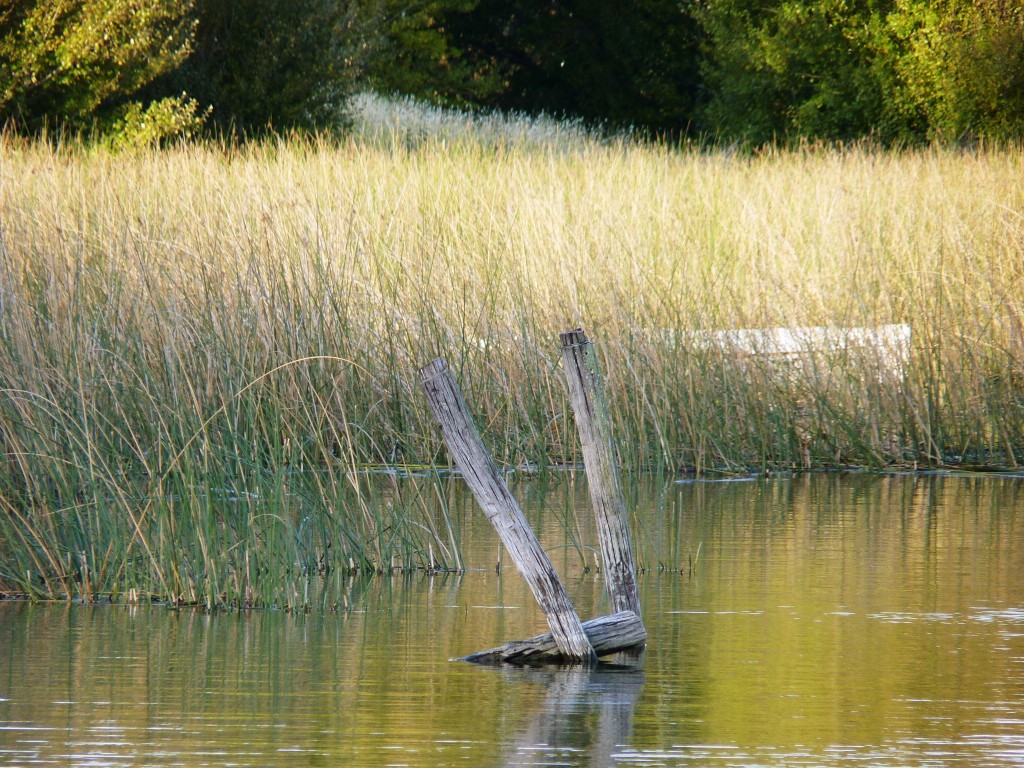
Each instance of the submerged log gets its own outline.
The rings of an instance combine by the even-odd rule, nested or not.
[[[597,656],[604,656],[642,645],[646,642],[647,634],[641,619],[632,611],[625,611],[584,622],[582,626]],[[548,633],[528,639],[512,641],[502,646],[468,655],[460,660],[481,664],[507,664],[524,665],[545,663],[558,660],[559,652],[552,634]]]
[[[594,348],[581,328],[560,334],[568,391],[581,441],[585,469],[596,519],[607,590],[615,611],[631,611],[639,617],[641,613],[636,580],[636,574],[626,511],[622,493],[610,418]]]
[[[529,525],[484,445],[470,415],[458,385],[444,358],[438,358],[420,370],[425,395],[440,426],[447,446],[477,501],[494,526],[504,546],[528,584],[547,619],[554,648],[558,656],[567,661],[596,663],[596,654],[569,597],[552,564]]]

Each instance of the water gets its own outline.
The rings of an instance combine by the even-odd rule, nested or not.
[[[477,513],[464,523],[463,541],[469,573],[343,580],[331,587],[342,609],[295,616],[271,611],[209,615],[191,610],[0,603],[0,764],[12,766],[272,766],[1024,766],[1024,479],[847,475],[724,483],[644,482],[628,493],[637,510],[641,595],[651,642],[642,658],[599,670],[481,668],[448,659],[543,630],[543,620],[518,576],[505,563],[499,575],[496,537]],[[546,491],[532,484],[515,488],[585,619],[602,612],[601,582],[583,567],[592,560],[585,491],[565,481]]]

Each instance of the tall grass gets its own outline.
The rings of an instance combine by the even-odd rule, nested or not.
[[[509,146],[542,148],[546,151],[576,151],[582,143],[591,143],[599,140],[599,134],[578,119],[559,119],[545,115],[529,117],[516,113],[467,111],[430,105],[408,97],[386,97],[370,92],[355,94],[348,102],[346,112],[351,121],[350,132],[357,142],[386,146],[416,147],[421,143],[445,144],[470,142],[475,145],[490,148]]]
[[[970,464],[1017,467],[1024,445],[1024,155],[1020,149],[886,153],[867,147],[731,156],[575,136],[571,143],[520,132],[480,141],[418,132],[415,143],[366,130],[342,145],[287,140],[240,147],[199,144],[119,155],[88,147],[0,142],[0,588],[48,597],[142,594],[211,605],[300,604],[302,578],[329,568],[435,567],[457,565],[457,533],[426,494],[367,479],[366,469],[447,463],[418,390],[416,369],[437,354],[448,356],[499,462],[540,465],[577,461],[576,438],[558,367],[557,332],[582,324],[599,345],[623,463],[628,469],[782,469],[794,467]],[[694,342],[692,331],[799,326],[872,326],[910,323],[914,338],[907,370],[893,377],[873,349],[825,351],[796,364]]]

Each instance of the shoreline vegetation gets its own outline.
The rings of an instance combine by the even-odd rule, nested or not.
[[[1017,468],[1024,459],[1024,148],[885,150],[866,145],[738,153],[681,149],[590,134],[576,124],[457,114],[364,96],[349,138],[337,142],[285,139],[238,145],[199,142],[121,153],[74,142],[61,146],[0,136],[0,592],[42,599],[155,598],[184,605],[301,608],[308,579],[327,572],[459,569],[458,533],[437,482],[411,488],[372,481],[370,471],[416,467],[436,478],[449,461],[417,385],[417,368],[440,354],[448,358],[498,464],[541,468],[578,462],[578,447],[559,365],[558,332],[582,325],[598,347],[623,470],[695,474],[833,469]],[[839,344],[781,355],[736,344],[737,332],[909,327],[907,356],[894,376],[885,344]]]

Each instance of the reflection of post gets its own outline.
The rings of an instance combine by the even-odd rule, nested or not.
[[[439,424],[450,452],[479,504],[493,524],[505,546],[545,614],[558,652],[566,660],[596,662],[596,656],[579,618],[550,560],[544,551],[482,442],[454,377],[443,358],[438,358],[420,370],[425,394]]]
[[[617,749],[628,744],[631,736],[633,713],[644,683],[644,672],[639,669],[597,669],[563,668],[555,670],[548,668],[517,672],[512,677],[547,682],[548,694],[505,764],[509,766],[522,766],[562,764],[570,753],[572,765],[585,765],[600,768],[614,764],[613,756]],[[580,753],[590,756],[585,762],[579,759]]]
[[[561,333],[562,355],[566,370],[567,388],[581,440],[584,463],[597,524],[606,583],[615,612],[630,611],[641,617],[634,563],[625,505],[623,500],[609,413],[598,368],[595,348],[581,329]]]

